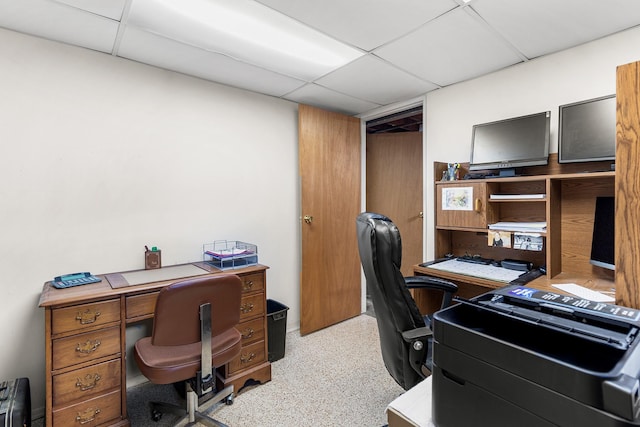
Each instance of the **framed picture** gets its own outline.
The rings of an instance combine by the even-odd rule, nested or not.
[[[502,247],[511,248],[511,232],[491,230],[488,233],[488,245],[495,247]]]
[[[543,239],[541,235],[534,233],[515,233],[514,236],[514,249],[517,249],[533,251],[542,251],[543,247]]]
[[[473,187],[457,187],[453,188],[442,188],[442,210],[460,210],[469,211],[473,210]]]

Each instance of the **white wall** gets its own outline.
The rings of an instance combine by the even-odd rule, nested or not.
[[[544,111],[551,111],[551,153],[557,153],[558,107],[564,104],[616,93],[616,66],[640,60],[640,27],[571,49],[524,63],[469,81],[428,93],[426,97],[426,107],[425,194],[426,212],[434,212],[433,161],[469,162],[472,126],[476,124]],[[426,237],[425,260],[434,258],[434,217],[428,214],[425,226]]]
[[[289,328],[299,324],[299,211],[297,151],[297,104],[235,89],[83,49],[47,41],[0,29],[0,295],[0,378],[30,377],[35,415],[42,414],[44,402],[44,311],[36,306],[44,282],[59,274],[83,271],[102,273],[143,268],[144,245],[160,247],[164,266],[201,259],[202,244],[219,239],[240,240],[258,244],[260,262],[269,266],[267,296],[290,306],[288,317]]]

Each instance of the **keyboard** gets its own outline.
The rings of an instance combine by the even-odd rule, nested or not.
[[[483,258],[479,256],[463,255],[465,256],[458,257],[457,260],[460,261],[471,263],[482,264],[489,265],[487,264],[491,264],[495,261],[487,258]]]
[[[501,282],[508,283],[520,277],[525,272],[512,270],[488,264],[461,261],[457,259],[452,259],[441,262],[432,264],[427,267],[427,268],[450,272],[458,274],[486,279]]]
[[[87,272],[82,273],[76,273],[60,276],[55,277],[53,281],[53,285],[55,288],[62,289],[77,286],[94,283],[100,282],[101,279]]]

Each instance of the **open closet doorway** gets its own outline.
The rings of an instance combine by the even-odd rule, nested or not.
[[[402,261],[401,270],[404,277],[413,275],[413,265],[423,262],[423,109],[422,104],[403,111],[368,120],[366,124],[366,211],[382,214],[390,218],[399,228],[402,240]],[[367,292],[367,312],[372,315],[368,290]]]

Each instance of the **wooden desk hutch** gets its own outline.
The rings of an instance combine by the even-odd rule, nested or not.
[[[618,66],[616,81],[616,171],[610,171],[610,162],[558,164],[556,154],[551,155],[547,166],[524,168],[523,175],[518,177],[440,182],[435,182],[435,258],[450,254],[458,256],[468,254],[499,260],[508,258],[532,261],[538,266],[546,265],[547,275],[528,283],[535,288],[558,291],[550,286],[555,283],[576,283],[595,290],[614,293],[617,304],[633,308],[640,308],[640,211],[640,189],[638,177],[640,157],[640,62]],[[595,200],[596,196],[615,196],[615,273],[589,264]],[[547,230],[543,233],[544,247],[540,252],[524,251],[511,248],[497,248],[488,246],[487,226],[498,221],[524,222],[535,221],[547,221]],[[460,297],[471,297],[503,285],[489,280],[458,275],[415,265],[414,273],[433,275],[451,280],[460,285]],[[473,194],[473,211],[444,211],[441,204],[442,190],[451,187],[471,187]],[[415,298],[422,310],[429,311],[437,309],[436,298],[432,298],[429,292],[416,292]],[[543,194],[542,198],[524,198],[492,199],[491,194]],[[434,162],[434,177],[440,177],[447,164]]]
[[[180,279],[167,280],[128,286],[118,278],[119,273],[100,276],[103,282],[64,289],[54,289],[49,282],[45,283],[38,305],[45,308],[46,370],[46,427],[93,426],[128,426],[126,399],[126,328],[128,324],[153,317],[156,298],[161,288]],[[236,394],[249,379],[262,383],[271,380],[271,368],[268,358],[266,303],[266,266],[258,265],[224,271],[213,268],[204,263],[192,263],[206,271],[201,276],[226,273],[239,275],[243,284],[243,294],[241,308],[241,322],[238,328],[242,335],[243,343],[241,356],[217,370],[217,384],[223,387],[233,383]]]
[[[435,188],[436,197],[435,254],[437,259],[451,253],[455,256],[476,255],[496,260],[517,259],[532,262],[537,266],[546,266],[547,275],[534,281],[531,285],[540,288],[549,288],[551,282],[572,282],[608,292],[614,287],[614,272],[593,266],[589,262],[594,210],[596,197],[615,195],[615,172],[572,173],[568,172],[543,175],[532,174],[518,177],[457,181],[437,182]],[[540,233],[544,243],[541,251],[520,250],[509,247],[493,247],[488,245],[488,225],[501,221],[512,222],[547,222],[546,232]],[[438,275],[460,284],[459,294],[463,297],[472,297],[505,284],[500,282],[426,269],[416,266],[416,274]],[[473,197],[473,210],[446,210],[442,208],[442,195],[448,188],[465,187]],[[516,197],[493,199],[491,195],[524,195],[520,198]],[[436,162],[436,170],[442,169],[444,165]],[[533,194],[542,196],[535,198],[526,198]]]

